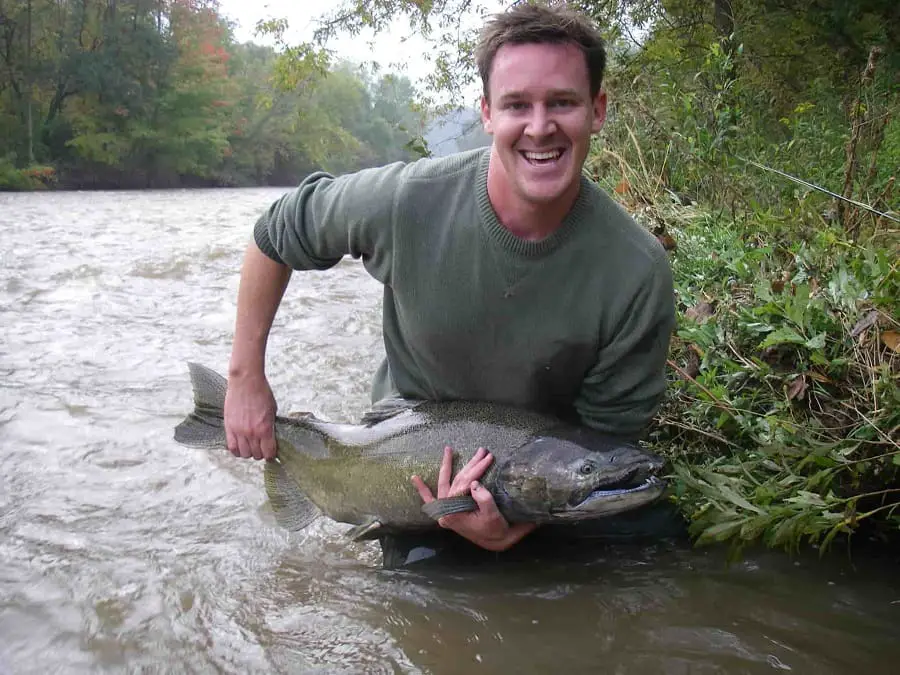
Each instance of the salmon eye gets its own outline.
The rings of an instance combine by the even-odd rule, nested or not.
[[[589,475],[593,473],[595,467],[594,467],[593,463],[587,462],[580,467],[579,472],[583,475]]]

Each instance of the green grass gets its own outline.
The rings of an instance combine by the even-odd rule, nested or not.
[[[754,542],[796,550],[805,543],[827,548],[836,537],[850,535],[866,522],[882,537],[900,534],[900,354],[896,339],[900,331],[900,278],[896,248],[849,242],[841,229],[820,220],[816,223],[797,221],[797,214],[779,218],[763,214],[737,221],[716,218],[698,208],[680,210],[667,206],[668,231],[678,244],[672,258],[679,309],[678,329],[671,350],[669,395],[651,435],[654,447],[671,460],[673,493],[699,543],[726,542],[736,551]]]

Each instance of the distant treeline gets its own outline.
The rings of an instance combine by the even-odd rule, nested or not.
[[[296,54],[235,40],[216,3],[197,0],[0,0],[0,188],[26,189],[46,185],[82,188],[208,186],[292,184],[314,169],[340,172],[417,156],[424,127],[424,112],[415,106],[416,93],[409,79],[392,75],[375,76],[349,64],[332,64],[320,53]]]

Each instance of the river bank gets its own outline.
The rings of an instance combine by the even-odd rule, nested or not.
[[[85,190],[146,190],[268,187],[291,187],[297,185],[310,172],[300,173],[288,169],[274,170],[259,180],[252,180],[246,176],[235,176],[231,178],[224,176],[208,177],[192,175],[183,175],[149,171],[124,172],[107,168],[99,168],[94,171],[66,169],[59,170],[56,166],[37,165],[20,170],[0,161],[0,192],[27,192]]]

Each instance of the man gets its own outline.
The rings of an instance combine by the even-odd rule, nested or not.
[[[327,269],[346,255],[361,258],[369,273],[384,284],[383,327],[386,356],[374,378],[372,401],[391,395],[410,398],[490,400],[549,412],[620,437],[636,438],[653,417],[665,389],[664,366],[675,314],[672,281],[667,258],[659,243],[581,173],[592,138],[606,120],[606,95],[601,86],[606,56],[601,38],[587,19],[564,11],[525,5],[493,17],[484,28],[476,55],[483,86],[481,107],[484,129],[493,136],[493,146],[448,157],[387,166],[335,178],[321,172],[309,176],[297,189],[277,201],[257,222],[242,270],[225,414],[228,447],[234,455],[259,459],[275,457],[273,430],[275,403],[264,372],[266,338],[292,270]],[[469,492],[479,504],[478,512],[445,517],[440,522],[483,549],[508,550],[534,527],[507,524],[489,493],[476,483],[493,459],[483,450],[451,480],[449,449],[445,454],[438,491],[440,497]],[[424,501],[434,498],[428,487],[412,478]]]

